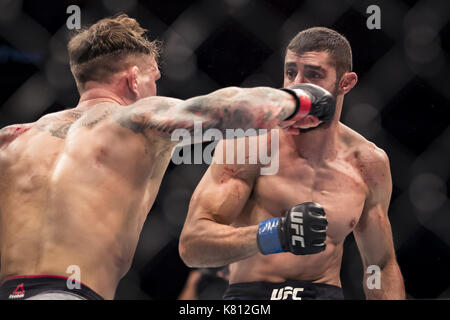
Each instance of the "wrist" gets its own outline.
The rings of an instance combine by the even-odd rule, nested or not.
[[[259,225],[257,239],[257,243],[259,251],[264,255],[276,253],[284,252],[279,237],[278,226],[279,222],[279,218],[273,218],[262,221]]]
[[[280,90],[284,91],[290,94],[294,98],[296,103],[296,107],[293,113],[289,116],[283,121],[295,121],[299,120],[303,118],[310,113],[311,109],[311,97],[306,91],[299,89],[280,88]]]
[[[292,90],[284,88],[280,88],[279,90],[284,91],[282,92],[287,93],[283,95],[288,99],[290,103],[285,105],[289,106],[290,107],[285,109],[287,109],[285,113],[289,115],[282,121],[286,121],[290,119],[295,116],[300,108],[300,102],[298,98]],[[281,104],[284,105],[286,104]]]

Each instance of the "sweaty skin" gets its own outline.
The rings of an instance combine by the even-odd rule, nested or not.
[[[220,164],[224,153],[234,147],[229,139],[215,149],[223,150],[208,169],[192,196],[188,214],[180,239],[180,254],[186,264],[192,267],[215,267],[230,264],[230,284],[257,281],[280,282],[287,280],[300,280],[341,286],[340,273],[344,239],[353,231],[362,259],[365,271],[369,265],[377,265],[381,271],[381,289],[367,289],[365,272],[363,284],[367,299],[401,299],[405,296],[402,278],[395,256],[390,224],[387,213],[392,189],[389,161],[385,152],[339,121],[344,95],[356,84],[356,74],[346,73],[337,83],[335,69],[329,62],[328,52],[308,52],[299,57],[288,49],[285,66],[285,87],[299,83],[311,83],[316,84],[334,93],[337,99],[335,118],[331,122],[322,124],[312,117],[307,118],[287,130],[279,131],[279,171],[273,175],[260,175],[261,164]],[[310,201],[317,202],[324,208],[328,222],[326,250],[317,254],[299,256],[288,253],[262,255],[257,248],[258,224],[263,220],[280,216],[295,205]],[[312,130],[298,131],[305,125],[318,127]],[[240,151],[248,153],[248,148]]]
[[[364,154],[370,155],[371,150],[378,152],[381,162],[383,154],[349,128],[341,124],[340,129],[342,136],[337,142],[339,151],[328,159],[323,159],[318,163],[315,159],[307,159],[298,154],[295,138],[280,130],[279,161],[279,169],[276,175],[259,175],[259,166],[230,165],[212,164],[194,193],[191,202],[191,210],[198,210],[198,219],[207,215],[206,210],[215,212],[214,219],[223,219],[221,223],[229,223],[236,227],[252,226],[254,230],[252,242],[256,241],[257,224],[266,219],[280,216],[296,204],[311,201],[321,204],[325,211],[329,224],[327,231],[326,250],[319,254],[304,256],[297,256],[290,253],[263,255],[256,250],[252,256],[230,265],[230,283],[257,281],[281,282],[290,279],[294,279],[326,283],[340,286],[339,275],[343,241],[348,234],[353,231],[361,216],[368,191],[368,187],[363,176]],[[206,263],[212,262],[212,256],[206,253],[202,256]],[[213,261],[218,266],[230,261]],[[226,243],[226,237],[221,233],[221,237]],[[186,224],[194,223],[187,220]]]
[[[144,98],[129,106],[93,100],[80,103],[76,108],[46,115],[34,123],[10,126],[0,130],[0,232],[1,278],[17,275],[50,275],[69,276],[68,267],[74,265],[80,267],[80,281],[107,299],[113,299],[119,281],[129,269],[144,221],[153,204],[176,142],[170,140],[171,133],[179,127],[193,131],[194,121],[202,121],[203,129],[216,128],[224,132],[226,128],[271,128],[291,114],[295,108],[295,101],[290,95],[280,90],[267,88],[240,89],[236,88],[225,88],[213,93],[184,101],[163,97]]]

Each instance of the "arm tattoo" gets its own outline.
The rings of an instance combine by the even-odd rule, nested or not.
[[[141,134],[145,135],[146,128],[150,127],[150,126],[144,122],[140,122],[138,118],[137,120],[132,114],[130,117],[118,119],[118,122],[122,127],[130,129],[132,131],[137,134]]]
[[[226,129],[273,128],[282,120],[288,117],[295,109],[295,102],[291,96],[280,90],[264,87],[249,89],[241,89],[233,87],[219,90],[210,94],[193,98],[183,101],[162,97],[154,97],[147,99],[142,99],[119,117],[117,121],[122,127],[127,128],[135,133],[144,135],[148,132],[156,132],[168,138],[175,129],[185,129],[192,133],[194,129],[194,121],[200,121],[203,129],[215,128],[225,133]]]
[[[137,106],[123,112],[121,114],[117,121],[121,126],[130,130],[137,134],[141,134],[145,135],[147,129],[159,129],[155,128],[156,122],[150,120],[157,115],[161,115],[167,113],[171,109],[172,105],[167,101],[159,101],[154,98],[149,100],[157,100],[153,103],[143,106]]]

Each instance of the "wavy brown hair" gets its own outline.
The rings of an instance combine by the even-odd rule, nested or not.
[[[80,92],[84,90],[84,84],[88,81],[107,82],[111,75],[120,71],[124,70],[134,63],[136,58],[142,57],[144,55],[152,55],[156,60],[159,58],[161,50],[161,44],[158,40],[153,41],[149,41],[145,34],[147,30],[141,27],[139,23],[134,19],[125,14],[102,19],[88,28],[82,29],[73,36],[68,44],[68,50],[70,66]]]

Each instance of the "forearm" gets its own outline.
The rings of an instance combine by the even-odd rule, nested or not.
[[[384,266],[385,267],[380,268],[379,279],[375,278],[379,276],[376,273],[370,274],[365,273],[364,280],[364,288],[366,299],[371,300],[400,300],[405,299],[405,291],[403,279],[400,269],[397,263],[395,261]]]
[[[184,262],[191,267],[217,267],[222,266],[251,257],[259,252],[256,241],[258,226],[236,227],[220,224],[210,220],[200,220],[195,223],[195,230],[188,231],[181,234],[180,241],[180,254]]]

